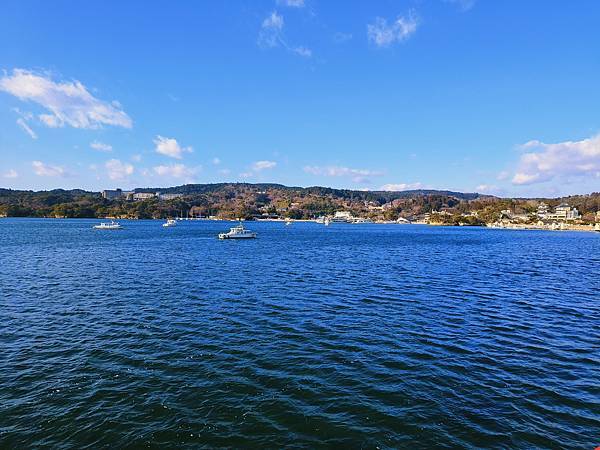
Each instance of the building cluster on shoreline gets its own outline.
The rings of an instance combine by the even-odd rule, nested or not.
[[[115,189],[113,190],[104,190],[101,192],[102,198],[109,200],[113,200],[122,199],[129,201],[141,201],[155,198],[159,200],[172,200],[182,198],[184,194],[172,193],[150,192],[146,192],[124,191],[120,189]]]
[[[555,207],[553,212],[545,202],[540,202],[535,212],[518,214],[509,209],[501,211],[498,220],[491,223],[485,224],[489,227],[496,228],[527,229],[571,230],[585,230],[592,229],[596,231],[600,231],[600,210],[594,214],[595,224],[586,224],[581,221],[582,216],[577,209],[566,203],[562,203]]]

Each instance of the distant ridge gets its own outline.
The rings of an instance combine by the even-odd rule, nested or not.
[[[135,192],[154,192],[175,193],[187,195],[192,194],[200,194],[207,193],[229,188],[241,188],[261,190],[275,189],[293,192],[305,192],[310,194],[329,195],[340,198],[351,196],[355,198],[384,198],[390,200],[398,198],[406,198],[424,195],[438,195],[451,196],[463,200],[472,200],[483,197],[492,198],[493,196],[477,193],[468,193],[446,190],[424,189],[417,189],[401,191],[387,191],[377,190],[369,191],[346,189],[341,189],[318,186],[304,187],[290,186],[274,183],[213,183],[209,184],[189,184],[178,186],[162,188],[158,187],[150,188],[136,188]]]
[[[399,218],[418,218],[430,213],[441,211],[450,216],[471,213],[478,223],[484,220],[493,221],[502,211],[509,210],[524,214],[530,212],[542,200],[552,208],[565,201],[576,208],[590,221],[594,220],[596,212],[600,210],[600,193],[551,199],[520,199],[502,198],[476,193],[466,193],[448,190],[420,189],[401,191],[365,191],[314,186],[308,187],[287,186],[274,183],[214,183],[210,184],[188,184],[170,187],[147,187],[134,189],[136,193],[182,194],[178,196],[131,196],[114,194],[104,199],[100,192],[92,192],[79,189],[41,191],[0,189],[0,216],[17,217],[67,217],[88,218],[93,217],[142,218],[154,218],[177,217],[187,214],[206,217],[230,218],[285,217],[295,219],[308,219],[333,214],[338,211],[350,211],[358,217],[368,217],[374,220],[395,220]]]

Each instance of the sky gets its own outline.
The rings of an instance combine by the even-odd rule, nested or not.
[[[272,182],[295,186],[323,186],[368,190],[444,189],[521,197],[573,195],[600,191],[600,1],[541,0],[392,0],[348,1],[336,0],[126,1],[56,1],[5,0],[0,15],[0,187],[35,190],[61,188],[100,189],[173,186],[186,183],[243,182]]]

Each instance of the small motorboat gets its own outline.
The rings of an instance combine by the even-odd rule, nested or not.
[[[293,224],[292,220],[288,219],[285,221],[285,225],[288,226]]]
[[[244,228],[241,223],[236,226],[231,228],[229,232],[225,233],[220,233],[218,236],[219,239],[252,239],[257,237],[257,233],[251,231]]]
[[[172,227],[177,225],[177,223],[175,219],[168,219],[167,222],[163,223],[162,226],[165,227]]]
[[[92,227],[95,229],[112,230],[116,230],[124,228],[117,222],[115,222],[111,220],[111,222],[103,222]]]
[[[330,218],[328,217],[327,216],[324,220],[324,224],[325,226],[329,226],[331,222]]]

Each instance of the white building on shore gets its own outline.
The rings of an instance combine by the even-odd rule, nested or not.
[[[564,203],[556,207],[554,213],[550,213],[546,214],[545,218],[552,220],[561,220],[565,221],[578,219],[581,217],[577,208],[571,208],[568,204]]]

